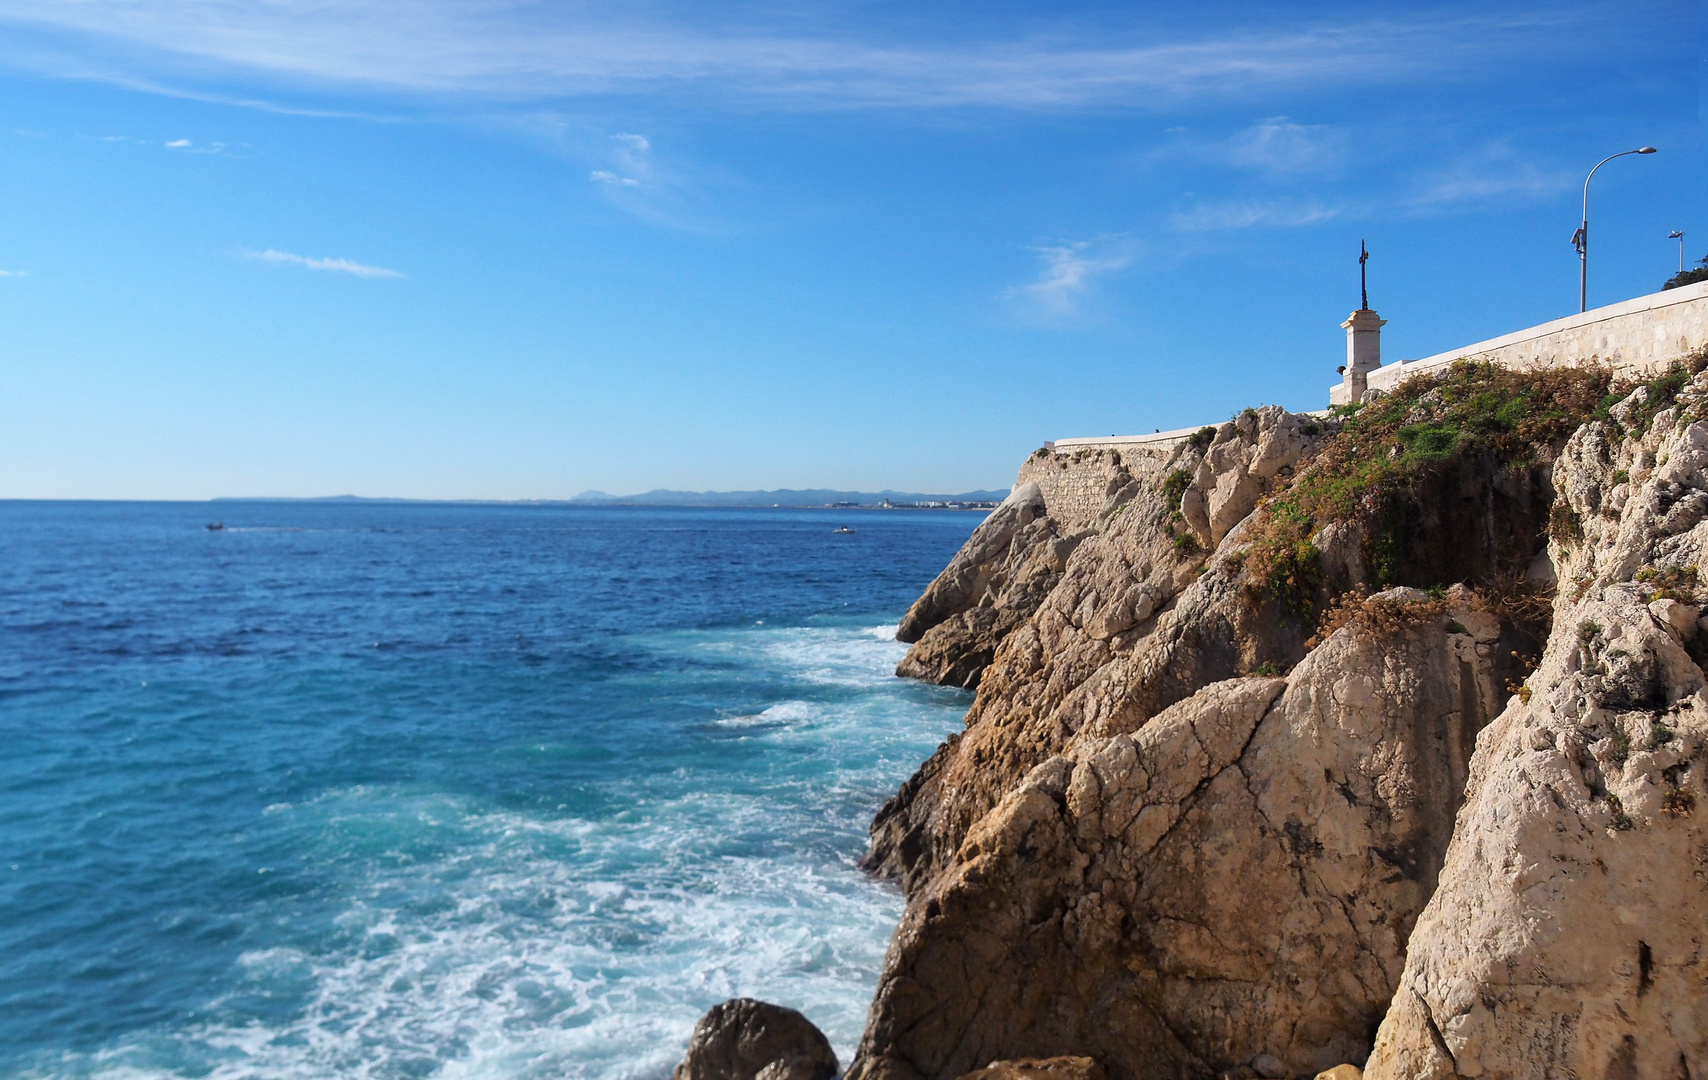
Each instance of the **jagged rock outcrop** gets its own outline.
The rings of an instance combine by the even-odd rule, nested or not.
[[[684,1061],[674,1070],[673,1080],[831,1080],[838,1071],[838,1060],[823,1033],[798,1011],[750,998],[737,998],[715,1005],[696,1023]]]
[[[1402,970],[1407,933],[1434,886],[1476,734],[1503,698],[1492,654],[1501,626],[1460,589],[1452,611],[1412,590],[1383,595],[1316,649],[1286,678],[1245,677],[1214,683],[1126,731],[1085,726],[970,828],[949,865],[914,894],[891,949],[851,1080],[916,1080],[954,1076],[993,1058],[1089,1053],[1117,1080],[1208,1078],[1236,1068],[1255,1076],[1303,1076],[1363,1057]]]
[[[1464,807],[1434,895],[1411,938],[1404,974],[1364,1074],[1371,1080],[1445,1080],[1449,1078],[1687,1078],[1708,1075],[1708,791],[1708,703],[1701,666],[1708,635],[1700,626],[1699,572],[1708,548],[1708,375],[1699,375],[1671,405],[1644,387],[1572,438],[1553,474],[1559,494],[1550,549],[1560,582],[1552,634],[1539,667],[1478,744]]]
[[[1255,507],[1271,481],[1284,472],[1290,472],[1312,443],[1305,428],[1319,426],[1316,422],[1273,407],[1246,412],[1219,431],[1199,463],[1181,499],[1179,509],[1198,542],[1206,550],[1215,548]]]
[[[1246,496],[1284,479],[1319,446],[1326,431],[1319,423],[1267,406],[1219,427],[1207,444],[1182,444],[1172,457],[1143,475],[1115,472],[1104,510],[1075,544],[1038,607],[1008,630],[982,675],[964,732],[945,743],[880,813],[873,827],[873,845],[865,866],[913,886],[947,865],[966,830],[1038,764],[1061,750],[1083,728],[1108,736],[1132,729],[1207,683],[1266,667],[1285,670],[1303,656],[1308,630],[1250,592],[1237,558],[1240,529],[1223,530],[1215,554],[1200,548],[1180,507],[1194,497],[1217,510],[1224,525],[1229,505],[1251,506]],[[970,543],[933,586],[974,577],[968,567],[987,564],[995,542]],[[1037,546],[1023,554],[1016,530],[1011,543],[1024,559],[1037,559]],[[966,590],[945,586],[940,592],[963,596]],[[1029,529],[1049,524],[1048,517],[1028,522]]]
[[[988,592],[991,583],[1001,570],[1015,535],[1044,514],[1044,501],[1036,483],[1017,486],[999,507],[984,520],[951,561],[901,619],[896,639],[909,643],[917,642],[926,632],[946,619],[975,605]]]
[[[896,638],[914,645],[898,666],[897,674],[940,684],[974,687],[1002,639],[1035,611],[1059,579],[1081,534],[1066,532],[1045,516],[1045,505],[1037,484],[1019,484],[1006,500],[977,529],[947,567],[904,615]]]
[[[1204,429],[1202,441],[1190,441],[1162,460],[1125,461],[1117,454],[1107,454],[1098,478],[1105,504],[1091,526],[1050,515],[1037,483],[1022,483],[980,527],[904,617],[897,639],[914,645],[896,673],[948,685],[974,687],[1002,641],[1035,613],[1062,578],[1072,552],[1086,538],[1116,534],[1175,555],[1184,562],[1215,549],[1279,478],[1285,479],[1320,440],[1324,423],[1270,406],[1247,411],[1220,427]],[[1097,597],[1083,627],[1095,640],[1106,641],[1143,622],[1182,586],[1147,579],[1100,556],[1085,563],[1103,571],[1092,585]],[[1118,514],[1143,496],[1149,515],[1122,521]]]

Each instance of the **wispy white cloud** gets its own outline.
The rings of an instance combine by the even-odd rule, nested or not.
[[[26,271],[20,271],[0,270],[0,277],[25,277],[29,275]]]
[[[191,140],[187,139],[176,139],[178,140],[168,141],[164,145],[169,148],[189,148],[192,144]]]
[[[1034,248],[1042,264],[1038,277],[1033,281],[1006,289],[1004,296],[1021,306],[1026,313],[1050,321],[1060,321],[1079,313],[1081,305],[1092,288],[1095,279],[1128,266],[1132,262],[1131,244],[1124,238],[1116,237],[1043,246]]]
[[[1302,124],[1282,115],[1258,121],[1229,134],[1182,127],[1169,129],[1163,141],[1146,155],[1149,161],[1172,170],[1181,163],[1223,171],[1242,170],[1258,173],[1271,183],[1294,181],[1307,177],[1319,179],[1343,171],[1349,157],[1350,133],[1344,128],[1322,124]]]
[[[1290,228],[1318,224],[1347,215],[1350,207],[1314,201],[1254,198],[1229,200],[1203,201],[1171,214],[1168,222],[1173,229],[1183,232],[1200,232],[1254,228]]]
[[[1540,168],[1532,163],[1515,161],[1502,154],[1492,153],[1474,161],[1464,161],[1447,170],[1424,178],[1421,187],[1403,202],[1406,208],[1420,211],[1446,208],[1454,204],[1548,198],[1575,187],[1579,182],[1575,174],[1564,171]]]
[[[1222,150],[1226,160],[1232,165],[1278,174],[1293,174],[1322,171],[1339,167],[1344,160],[1348,141],[1346,130],[1325,125],[1309,125],[1297,123],[1286,117],[1275,117],[1257,123],[1237,133],[1223,145]]]
[[[400,272],[385,268],[363,264],[340,258],[321,258],[305,256],[269,249],[259,252],[245,252],[245,258],[276,264],[291,265],[318,271],[342,273],[365,278],[400,278],[405,276]]]
[[[1422,174],[1410,185],[1353,200],[1321,195],[1295,196],[1281,195],[1198,201],[1173,212],[1168,225],[1178,232],[1204,232],[1247,229],[1279,229],[1304,227],[1342,219],[1367,217],[1373,214],[1412,216],[1457,212],[1491,204],[1507,204],[1554,197],[1582,182],[1572,173],[1527,160],[1498,143],[1435,172]]]
[[[589,176],[592,181],[619,188],[649,186],[654,177],[655,168],[651,153],[652,148],[649,139],[637,134],[621,133],[609,137],[607,153],[614,168],[593,170]]]
[[[477,96],[512,101],[670,90],[754,101],[785,109],[986,106],[1044,109],[1099,104],[1153,106],[1206,97],[1233,98],[1290,86],[1392,83],[1461,73],[1525,54],[1581,47],[1583,23],[1608,16],[1603,11],[1546,12],[1520,17],[1443,18],[1438,14],[1251,29],[1158,40],[1137,27],[1116,43],[1082,37],[978,34],[959,44],[903,45],[800,19],[732,18],[722,27],[699,18],[671,19],[668,7],[494,4],[487,0],[374,0],[358,5],[309,0],[85,0],[0,0],[0,20],[17,30],[8,63],[58,74],[111,79],[170,92],[240,73],[316,89],[365,87],[409,94]],[[68,30],[88,45],[65,46]]]

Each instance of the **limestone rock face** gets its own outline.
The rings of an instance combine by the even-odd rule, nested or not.
[[[1062,579],[1075,549],[1088,537],[1125,536],[1128,548],[1143,547],[1187,565],[1216,547],[1254,509],[1259,498],[1287,476],[1320,445],[1323,424],[1268,405],[1215,428],[1207,445],[1184,445],[1162,460],[1123,461],[1119,454],[1104,453],[1096,476],[1106,501],[1089,526],[1081,518],[1050,514],[1037,483],[1022,483],[982,525],[903,618],[897,639],[914,645],[896,673],[951,686],[974,687],[1004,639],[1032,617]],[[1076,625],[1095,641],[1108,641],[1146,622],[1184,583],[1148,579],[1156,558],[1145,558],[1143,573],[1133,574],[1133,563],[1106,563],[1100,554],[1083,560],[1096,581],[1088,610],[1084,590],[1079,590]],[[1185,483],[1162,503],[1166,477],[1176,471]],[[1148,512],[1125,520],[1119,511],[1131,506]]]
[[[914,645],[898,667],[896,674],[944,685],[974,687],[1002,639],[1035,611],[1065,569],[1066,561],[1080,537],[1045,517],[1043,500],[1035,483],[1019,485],[1008,499],[983,522],[951,562],[910,609],[899,626],[897,639]]]
[[[684,1061],[676,1067],[672,1080],[829,1080],[837,1074],[838,1062],[827,1039],[806,1017],[794,1010],[749,998],[735,998],[715,1006],[696,1024]]]
[[[1313,649],[1248,576],[1246,546],[1266,525],[1263,500],[1319,452],[1318,426],[1275,409],[1250,412],[1139,470],[1111,457],[1106,473],[1073,489],[1072,548],[1055,567],[1044,553],[1065,531],[1045,510],[1020,527],[953,639],[985,649],[919,649],[924,672],[979,672],[966,730],[943,745],[877,817],[868,866],[900,878],[909,897],[849,1080],[940,1080],[1067,1055],[1089,1055],[1114,1079],[1302,1077],[1385,1080],[1708,1077],[1708,580],[1708,372],[1669,403],[1641,389],[1560,446],[1558,430],[1522,453],[1486,443],[1409,475],[1404,501],[1317,528],[1321,596],[1377,580],[1481,582],[1484,593],[1394,590],[1368,601]],[[1426,424],[1449,386],[1423,392],[1401,424]],[[1554,590],[1549,623],[1520,585]],[[1002,597],[1025,579],[1024,600],[1001,622]],[[1102,510],[1086,507],[1107,476]]]
[[[1006,560],[1014,537],[1044,513],[1044,501],[1036,483],[1017,487],[1001,505],[983,521],[945,569],[910,608],[899,625],[896,639],[909,643],[917,642],[926,632],[946,619],[976,604]]]
[[[1498,621],[1436,602],[1413,590],[1395,590],[1370,602],[1396,614],[1382,631],[1355,618],[1311,652],[1288,677],[1246,677],[1214,682],[1150,714],[1088,709],[1023,776],[965,831],[942,871],[917,882],[890,951],[850,1080],[941,1080],[998,1058],[1085,1054],[1102,1063],[1112,1080],[1176,1080],[1220,1075],[1305,1076],[1363,1057],[1402,972],[1410,927],[1433,889],[1478,730],[1501,704],[1491,647],[1500,635]],[[966,754],[971,729],[951,750]]]
[[[1272,479],[1295,466],[1313,449],[1316,440],[1305,433],[1305,420],[1273,405],[1245,412],[1231,422],[1221,426],[1196,469],[1179,507],[1200,545],[1209,550],[1219,544],[1231,529],[1251,513]]]
[[[1708,706],[1699,659],[1705,656],[1697,568],[1708,566],[1708,421],[1708,377],[1699,375],[1678,401],[1645,424],[1646,390],[1613,408],[1613,422],[1588,424],[1572,438],[1553,472],[1559,501],[1550,553],[1560,584],[1552,633],[1539,667],[1478,742],[1462,813],[1434,895],[1412,935],[1403,976],[1364,1073],[1371,1080],[1477,1077],[1679,1078],[1708,1075]]]
[[[1264,667],[1289,668],[1304,655],[1306,630],[1248,590],[1237,554],[1250,517],[1222,531],[1216,551],[1205,550],[1193,536],[1186,505],[1193,490],[1219,507],[1224,525],[1228,507],[1254,505],[1222,490],[1268,490],[1319,446],[1325,432],[1274,406],[1222,425],[1208,447],[1183,444],[1167,459],[1143,472],[1113,471],[1103,511],[1073,541],[1060,573],[1043,573],[1043,560],[1063,542],[1045,531],[1023,544],[1026,528],[1045,529],[1051,519],[1034,520],[1010,534],[1010,564],[1034,569],[1008,573],[1007,581],[1048,588],[1025,617],[1008,623],[1000,613],[966,612],[961,618],[996,641],[962,734],[947,741],[877,816],[866,866],[913,887],[949,864],[968,827],[1003,798],[1031,769],[1059,752],[1082,730],[1105,737],[1134,730],[1152,716],[1207,684]],[[994,546],[975,536],[944,575],[963,577]],[[928,633],[902,663],[902,674],[940,654]],[[927,670],[955,671],[952,661],[932,660]],[[1204,472],[1210,455],[1220,464]]]

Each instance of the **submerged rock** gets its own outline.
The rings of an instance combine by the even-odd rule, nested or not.
[[[830,1080],[838,1072],[838,1062],[826,1037],[801,1012],[749,998],[736,998],[714,1006],[695,1026],[684,1061],[676,1067],[672,1080]]]
[[[1084,1057],[1058,1057],[1047,1059],[1029,1059],[993,1062],[984,1068],[964,1075],[960,1080],[1107,1080],[1105,1072],[1093,1059]]]

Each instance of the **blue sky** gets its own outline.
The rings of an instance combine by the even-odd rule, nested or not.
[[[1708,252],[1701,145],[1703,32],[1697,3],[1513,4],[530,3],[523,0],[0,0],[0,497],[193,498],[244,494],[555,498],[595,489],[808,487],[950,491],[1007,486],[1023,457],[1047,438],[1166,429],[1221,419],[1249,403],[1321,408],[1345,349],[1339,323],[1357,303],[1357,243],[1370,242],[1371,302],[1385,316],[1384,357],[1419,357],[1576,311],[1577,264],[1571,246],[1584,171],[1606,154],[1652,142],[1662,153],[1612,162],[1594,180],[1591,305],[1651,292],[1677,267],[1673,229],[1685,229],[1691,261]]]

